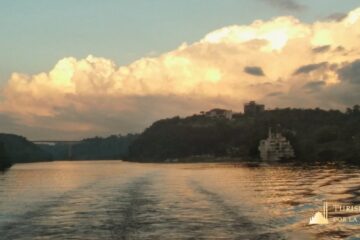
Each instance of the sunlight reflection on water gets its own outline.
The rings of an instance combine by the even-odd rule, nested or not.
[[[0,175],[0,235],[4,239],[165,239],[200,239],[212,239],[216,238],[239,239],[355,239],[360,229],[360,224],[335,223],[324,226],[307,226],[309,219],[316,211],[321,210],[323,200],[345,201],[359,203],[360,170],[354,168],[338,169],[330,167],[307,167],[271,166],[249,167],[231,164],[142,164],[111,161],[83,162],[62,162],[23,164],[16,165],[4,174]]]

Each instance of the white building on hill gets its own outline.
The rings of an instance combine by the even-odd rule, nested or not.
[[[290,143],[282,134],[278,133],[272,133],[270,128],[269,131],[269,135],[267,139],[263,140],[260,141],[259,149],[260,153],[260,156],[263,161],[278,161],[284,159],[290,159],[295,157],[294,150]]]
[[[224,118],[230,120],[231,120],[233,116],[233,112],[231,110],[217,109],[213,109],[209,111],[204,114],[209,117],[220,118]]]

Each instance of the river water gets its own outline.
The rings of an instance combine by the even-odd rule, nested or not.
[[[327,225],[308,225],[309,218],[322,208],[322,200],[360,204],[360,172],[358,168],[312,167],[268,166],[245,166],[237,164],[141,164],[116,161],[62,162],[18,164],[5,173],[0,174],[0,239],[79,239],[83,240],[100,239],[297,239],[360,239],[360,215],[357,222],[332,222]],[[355,220],[358,213],[351,213]]]

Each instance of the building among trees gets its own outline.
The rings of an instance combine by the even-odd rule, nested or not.
[[[268,138],[260,141],[259,150],[260,152],[260,156],[263,161],[277,161],[287,159],[291,159],[295,157],[294,150],[289,141],[280,133],[272,133],[271,129],[269,129]]]
[[[233,118],[233,112],[231,110],[219,109],[213,109],[207,112],[205,112],[205,116],[217,118],[224,118],[230,120]]]
[[[249,102],[244,104],[244,114],[247,115],[257,115],[257,114],[265,111],[265,105],[259,104],[258,105],[255,101],[251,101]]]

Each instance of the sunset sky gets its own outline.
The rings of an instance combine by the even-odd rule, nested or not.
[[[20,134],[30,139],[70,139],[74,140],[97,135],[102,136],[140,132],[156,120],[177,115],[184,116],[217,107],[242,111],[243,102],[254,100],[264,103],[268,108],[279,107],[314,107],[343,109],[360,103],[360,6],[359,0],[192,0],[180,1],[158,0],[115,0],[97,1],[93,0],[61,1],[33,0],[13,0],[0,4],[0,132]]]

